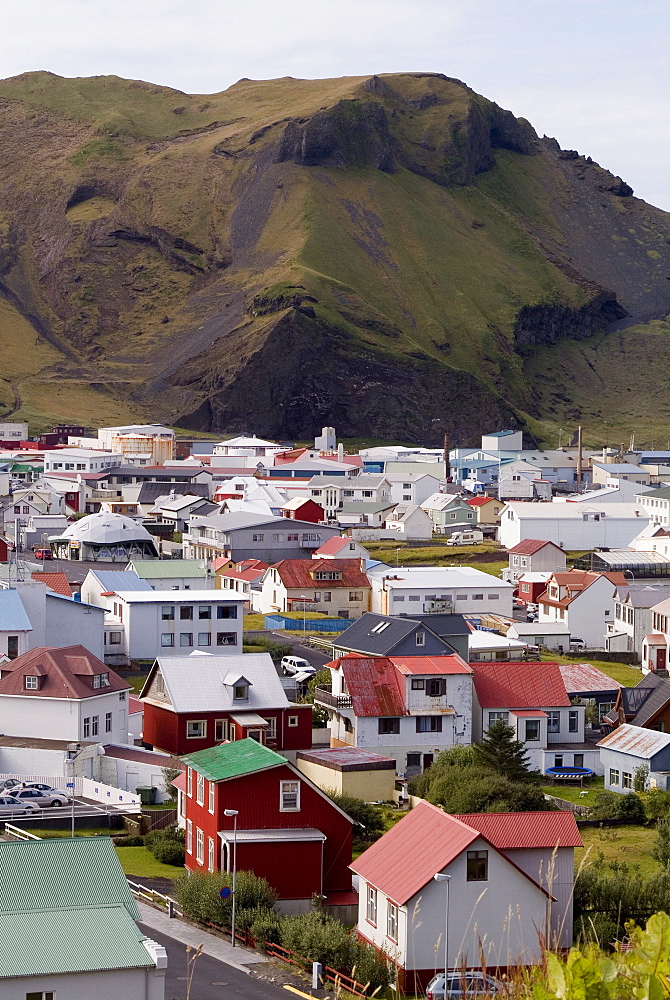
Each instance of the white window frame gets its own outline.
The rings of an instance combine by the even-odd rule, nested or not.
[[[186,853],[192,855],[193,851],[193,825],[191,820],[187,818],[186,823]]]
[[[277,733],[277,722],[276,717],[265,718],[268,724],[265,734],[266,739],[276,739]]]
[[[280,791],[279,806],[280,812],[300,812],[300,791],[301,781],[297,780],[290,780],[280,781]],[[296,805],[285,805],[287,795],[291,797],[295,796]],[[295,786],[295,788],[288,788],[285,786]]]
[[[609,768],[609,785],[620,785],[620,770],[613,768]]]
[[[398,906],[389,900],[387,902],[387,926],[386,933],[388,938],[396,944],[398,940]]]
[[[197,775],[196,788],[196,803],[201,806],[205,805],[204,804],[204,790],[205,782],[204,775],[198,771]]]
[[[208,798],[208,810],[210,814],[214,814],[215,808],[215,783],[211,780],[209,781]]]
[[[215,869],[215,843],[213,838],[208,837],[208,870],[212,873]]]
[[[196,827],[196,860],[200,865],[204,865],[204,833],[202,829]]]
[[[298,727],[299,723],[299,717],[295,715],[288,716],[287,724],[289,728],[293,728]]]
[[[189,739],[201,739],[206,737],[207,733],[207,720],[191,720],[187,721],[186,738]],[[199,732],[192,732],[190,727],[200,727]]]
[[[368,884],[367,886],[366,903],[366,920],[374,926],[377,927],[377,890],[372,886]]]
[[[192,782],[193,775],[193,771],[191,767],[187,767],[187,796],[192,799],[192,792],[193,780]]]

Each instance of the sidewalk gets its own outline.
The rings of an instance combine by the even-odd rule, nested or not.
[[[170,918],[164,913],[138,900],[138,904],[143,924],[173,939],[196,948],[202,944],[204,953],[239,970],[249,974],[249,966],[256,966],[260,963],[269,962],[269,958],[265,955],[238,945],[233,948],[230,941],[196,927],[177,918]]]

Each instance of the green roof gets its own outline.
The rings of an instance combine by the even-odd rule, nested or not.
[[[131,564],[137,575],[144,579],[192,577],[197,578],[205,578],[207,574],[206,567],[201,565],[202,560],[172,559],[162,560],[131,560]]]
[[[245,739],[208,748],[183,757],[186,764],[211,781],[218,781],[230,779],[287,763],[286,758],[253,739]]]
[[[16,977],[130,968],[154,967],[154,960],[142,942],[145,938],[124,906],[119,904],[111,906],[38,910],[0,913],[0,977]],[[35,870],[32,877],[42,877],[41,871]]]
[[[140,920],[140,915],[112,842],[108,837],[79,837],[24,841],[0,842],[0,913],[45,909],[58,910],[74,907],[85,908],[111,904],[122,904],[133,920]]]

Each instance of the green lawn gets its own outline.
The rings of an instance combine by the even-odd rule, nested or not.
[[[71,830],[60,830],[38,829],[27,824],[23,829],[42,839],[46,839],[71,838]],[[110,836],[115,836],[120,835],[123,831],[119,829],[110,829],[106,827],[95,827],[97,828],[83,829],[77,828],[75,831],[75,837]]]
[[[576,784],[566,784],[560,783],[543,785],[541,790],[547,794],[555,796],[577,804],[589,807],[595,805],[596,795],[604,789],[604,777],[598,777],[590,780],[583,788]],[[580,794],[583,790],[588,793],[583,796]]]
[[[421,565],[444,566],[472,566],[499,577],[501,570],[509,565],[505,550],[495,543],[486,542],[479,545],[463,546],[448,546],[445,538],[434,537],[430,545],[416,545],[406,542],[382,540],[366,542],[365,547],[373,558],[381,560],[391,566],[412,566]]]
[[[122,674],[123,679],[131,686],[133,694],[139,694],[143,687],[147,679],[147,674],[131,675]]]
[[[632,687],[637,685],[643,676],[641,669],[623,664],[596,659],[586,653],[576,657],[562,656],[556,653],[550,652],[542,655],[542,659],[565,664],[580,662],[587,662],[595,667],[614,680],[626,687]]]
[[[583,827],[580,831],[585,848],[575,848],[575,866],[577,871],[583,860],[586,865],[602,851],[607,861],[623,862],[630,866],[639,866],[642,873],[648,875],[659,870],[659,864],[653,860],[650,853],[656,837],[656,827],[628,826],[617,826],[613,827]]]
[[[117,847],[116,851],[124,871],[128,876],[159,877],[174,879],[178,878],[184,872],[182,867],[167,865],[160,862],[143,846],[137,847]]]

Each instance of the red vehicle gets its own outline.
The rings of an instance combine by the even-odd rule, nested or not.
[[[53,556],[50,548],[40,548],[35,550],[34,554],[36,558],[43,561],[46,560],[52,560]]]

